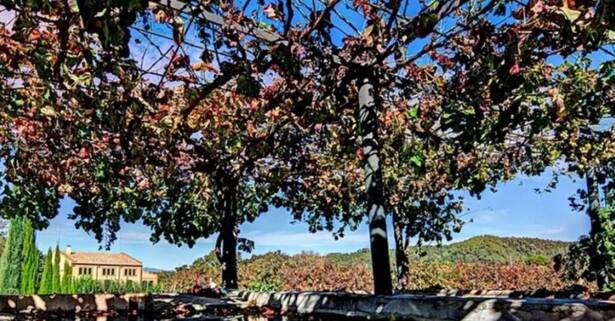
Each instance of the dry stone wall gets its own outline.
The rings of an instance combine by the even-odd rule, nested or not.
[[[230,300],[211,299],[189,295],[157,295],[151,296],[139,294],[119,295],[108,295],[0,296],[0,314],[57,314],[140,313],[174,317],[177,312],[189,315],[221,315],[220,311],[231,312],[238,314],[259,309],[270,311],[278,311],[284,314],[314,315],[368,319],[408,320],[431,321],[600,321],[615,320],[615,301],[592,299],[529,298],[515,298],[493,295],[440,295],[412,294],[389,296],[377,296],[342,293],[314,292],[273,292],[269,293],[245,291],[235,291],[230,293]]]
[[[505,297],[479,296],[400,295],[392,296],[377,296],[311,292],[288,292],[264,293],[244,291],[232,293],[244,307],[254,307],[276,309],[285,313],[312,314],[379,319],[441,321],[598,321],[615,320],[615,302],[599,300],[533,298],[513,299]]]

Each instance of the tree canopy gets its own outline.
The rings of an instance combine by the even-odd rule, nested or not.
[[[342,223],[337,235],[369,218],[376,275],[388,275],[385,214],[395,215],[398,246],[406,247],[411,236],[423,241],[441,240],[460,228],[460,203],[454,192],[465,188],[475,194],[521,171],[536,174],[563,159],[579,168],[613,157],[612,130],[586,148],[579,144],[580,132],[614,114],[612,44],[615,40],[613,4],[603,1],[414,1],[235,1],[21,1],[0,1],[12,20],[0,28],[0,104],[0,134],[5,184],[2,205],[30,217],[39,228],[57,214],[59,198],[66,196],[78,203],[70,218],[108,244],[113,241],[122,221],[141,221],[152,228],[154,241],[163,237],[172,242],[193,244],[196,239],[220,232],[219,246],[228,287],[236,287],[237,226],[267,210],[269,204],[289,208],[297,219],[307,220],[313,230],[335,228],[335,222]],[[387,278],[376,281],[377,293],[391,292]]]

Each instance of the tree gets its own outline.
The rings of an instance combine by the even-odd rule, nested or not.
[[[578,211],[585,211],[590,218],[590,230],[588,235],[582,235],[578,242],[570,245],[568,253],[555,258],[556,268],[563,271],[562,275],[564,279],[576,281],[595,281],[601,290],[612,290],[615,286],[615,227],[612,222],[615,217],[615,196],[613,164],[615,158],[613,142],[614,132],[602,131],[588,127],[584,127],[578,140],[570,150],[579,157],[569,157],[572,163],[568,170],[585,176],[586,188],[578,191],[580,202],[574,197],[570,198],[572,207]],[[613,100],[609,103],[613,106]]]
[[[593,123],[582,123],[571,126],[570,131],[576,136],[574,141],[569,143],[567,158],[570,164],[568,171],[585,176],[586,186],[585,191],[579,191],[580,198],[584,200],[584,204],[577,203],[575,199],[571,198],[572,207],[580,211],[585,209],[590,219],[590,229],[588,237],[582,237],[577,244],[572,244],[566,268],[569,272],[575,267],[574,272],[563,274],[572,280],[571,274],[576,276],[575,281],[580,278],[591,281],[596,281],[599,288],[603,290],[610,290],[615,288],[615,228],[612,223],[615,216],[615,173],[613,169],[615,158],[615,125],[611,125],[610,131],[608,126],[600,125],[600,120]],[[599,111],[605,110],[612,115],[615,108],[615,99],[613,85],[615,81],[615,75],[612,62],[604,65],[598,73],[575,73],[575,81],[568,84],[566,96],[566,103],[575,104],[588,112],[592,112],[600,117]],[[587,93],[588,88],[592,90],[604,88],[597,97]],[[581,261],[587,259],[587,265],[581,269],[574,261]]]
[[[60,257],[61,253],[60,252],[59,245],[56,245],[55,251],[54,251],[53,255],[52,271],[51,269],[52,277],[51,288],[52,293],[61,293],[62,289],[61,277],[60,268]]]
[[[51,248],[49,248],[45,257],[45,262],[42,274],[41,279],[40,285],[38,293],[44,295],[49,294],[53,294],[53,253]]]
[[[312,229],[334,229],[334,220],[351,227],[367,216],[369,220],[376,293],[391,293],[385,220],[387,213],[395,213],[407,236],[438,240],[459,222],[441,203],[450,188],[468,188],[477,193],[503,175],[508,178],[532,153],[519,153],[558,124],[560,104],[541,89],[558,75],[545,61],[556,53],[564,57],[598,50],[612,38],[612,9],[607,2],[570,2],[446,1],[428,3],[349,1],[334,0],[324,3],[270,4],[252,16],[249,2],[194,4],[173,9],[163,6],[155,11],[156,23],[169,24],[172,34],[155,41],[148,32],[150,20],[141,25],[148,48],[159,48],[160,41],[170,45],[170,55],[163,54],[153,64],[126,59],[128,52],[144,58],[144,46],[127,41],[128,28],[145,8],[142,2],[109,3],[110,8],[93,2],[48,7],[5,0],[6,8],[16,9],[17,22],[2,43],[7,52],[0,97],[8,112],[3,120],[4,159],[11,159],[5,171],[15,190],[28,188],[40,195],[38,204],[54,204],[61,194],[71,197],[79,204],[73,214],[78,226],[90,230],[101,240],[113,241],[121,219],[133,222],[141,218],[154,228],[154,241],[162,235],[177,243],[188,242],[220,230],[226,285],[233,288],[237,224],[258,214],[266,203],[292,208],[294,216],[308,220]],[[444,179],[438,188],[412,191],[409,203],[394,209],[386,203],[403,204],[387,193],[382,154],[388,149],[380,132],[390,109],[402,105],[401,111],[426,117],[431,127],[407,127],[411,139],[401,142],[411,153],[403,159],[411,179],[423,173],[422,155],[412,153],[429,138],[444,141],[441,157],[448,157],[436,175]],[[434,209],[423,217],[434,223],[429,233],[424,233],[415,210],[424,208],[421,202]],[[199,60],[187,52],[193,30],[204,44]],[[341,153],[329,148],[341,132],[347,137]],[[236,214],[245,200],[259,209],[246,216]],[[230,117],[239,114],[266,120],[251,128],[245,117]],[[58,19],[52,24],[29,12],[41,11]],[[213,23],[203,13],[222,14],[222,22]],[[311,191],[320,190],[317,199],[330,201],[318,203],[308,200]],[[342,154],[347,155],[329,165],[321,159]],[[42,226],[52,213],[33,215]],[[229,95],[236,105],[211,98]],[[349,195],[360,200],[360,207],[341,197]],[[366,187],[356,189],[362,173]],[[222,138],[209,143],[210,132]],[[364,167],[359,175],[348,170]],[[162,73],[151,73],[158,63]],[[497,23],[494,17],[502,17],[505,23]],[[267,30],[251,28],[267,24]],[[431,107],[441,112],[431,116]],[[321,182],[338,183],[322,187]],[[342,167],[348,159],[352,166]]]
[[[10,294],[17,294],[20,290],[21,273],[23,258],[22,253],[24,241],[23,235],[24,231],[24,219],[16,218],[10,221],[9,233],[5,248],[0,259],[0,289],[3,293]]]
[[[571,245],[570,252],[557,260],[557,265],[564,269],[564,276],[569,279],[578,280],[596,281],[601,289],[608,289],[612,283],[614,251],[612,245],[613,237],[611,197],[612,193],[612,165],[614,154],[614,126],[608,120],[614,114],[615,98],[613,88],[615,81],[612,59],[599,63],[592,59],[590,53],[582,51],[577,56],[559,66],[551,67],[555,72],[553,77],[547,78],[530,77],[533,86],[546,89],[539,95],[535,95],[529,100],[541,110],[533,120],[539,124],[525,124],[534,136],[522,137],[527,141],[514,149],[516,156],[513,164],[531,174],[542,172],[549,166],[555,171],[554,179],[547,189],[549,190],[557,185],[560,175],[585,178],[586,188],[578,191],[581,202],[571,196],[571,206],[578,211],[586,211],[590,219],[591,227],[588,236],[583,236],[578,243]]]
[[[24,219],[23,244],[23,249],[22,253],[23,261],[21,271],[20,293],[23,294],[31,295],[36,293],[37,289],[39,274],[39,267],[40,253],[36,246],[36,233],[29,219]]]
[[[68,262],[69,261],[65,261],[63,271],[61,283],[61,292],[59,293],[70,294],[74,293],[73,278],[72,273],[72,269]]]
[[[603,207],[600,200],[598,179],[596,175],[595,169],[590,169],[586,174],[587,189],[581,192],[585,197],[587,205],[574,204],[573,206],[579,209],[586,207],[590,222],[590,234],[581,236],[578,241],[570,245],[567,253],[557,256],[554,261],[556,269],[561,271],[564,279],[583,283],[584,281],[595,282],[600,290],[607,291],[615,287],[613,279],[615,275],[615,228],[612,223],[614,215],[612,201],[607,199],[607,205]]]
[[[561,68],[548,64],[545,59],[555,52],[585,55],[600,46],[595,40],[602,39],[603,45],[609,42],[607,34],[586,40],[592,43],[579,50],[578,41],[589,30],[576,27],[580,37],[569,35],[566,27],[573,23],[566,14],[568,9],[555,6],[543,7],[544,3],[531,2],[526,6],[511,10],[518,16],[520,12],[532,12],[534,20],[520,19],[500,27],[483,18],[476,26],[472,21],[475,17],[470,9],[459,18],[468,29],[459,33],[451,32],[444,36],[442,42],[433,41],[411,59],[413,63],[404,65],[406,79],[382,80],[392,85],[380,89],[383,93],[379,132],[385,141],[379,143],[388,154],[384,158],[384,171],[389,173],[390,190],[385,189],[386,200],[385,207],[394,216],[400,279],[404,273],[410,237],[416,237],[419,243],[426,241],[438,241],[451,236],[451,232],[459,229],[461,221],[453,214],[459,213],[461,202],[453,200],[451,190],[466,189],[476,196],[488,186],[512,177],[519,172],[534,174],[559,161],[567,147],[553,145],[547,150],[542,139],[567,132],[567,122],[562,120],[561,103],[549,88],[564,86],[573,78],[567,72],[560,76],[566,65]],[[520,29],[538,32],[547,26],[555,34],[563,35],[561,41],[537,45],[533,39],[501,38],[501,34],[516,34]],[[589,116],[586,112],[575,114],[572,110],[566,112],[573,124],[579,121],[594,122],[597,115],[609,114],[603,111]],[[414,58],[423,56],[428,51],[433,60],[426,64],[414,63]],[[401,134],[385,127],[396,120],[403,124]],[[595,95],[609,97],[608,86],[593,89]],[[572,9],[577,13],[587,10],[592,5],[580,5]],[[556,18],[563,28],[557,28],[547,20]],[[605,19],[600,15],[593,16],[591,12],[585,19]],[[496,6],[495,14],[509,9]],[[607,9],[598,5],[597,10],[605,14]],[[409,122],[403,120],[406,114],[413,117]],[[473,8],[479,11],[490,10],[479,6]],[[374,67],[385,69],[384,74],[389,65]],[[338,149],[337,144],[327,144]],[[350,121],[352,127],[358,123]]]
[[[142,126],[136,128],[137,123],[129,121],[135,134],[134,141],[138,144],[148,141],[152,141],[141,147],[151,150],[142,154],[152,157],[142,162],[158,164],[156,167],[144,167],[140,161],[130,160],[135,154],[122,155],[118,158],[102,157],[96,166],[70,173],[50,173],[44,174],[64,181],[59,189],[59,181],[46,188],[68,194],[77,201],[76,215],[91,215],[96,219],[79,221],[78,226],[93,230],[99,239],[112,242],[121,217],[133,222],[142,207],[148,209],[149,215],[142,217],[145,223],[151,225],[155,232],[154,240],[164,237],[173,243],[193,245],[196,238],[208,236],[220,230],[218,246],[225,273],[225,287],[236,287],[236,272],[237,226],[245,220],[251,220],[261,211],[266,210],[267,197],[276,191],[269,186],[264,168],[266,158],[275,145],[267,146],[267,142],[272,141],[277,132],[267,134],[275,118],[263,113],[250,115],[251,108],[257,108],[259,103],[255,98],[247,99],[238,95],[224,96],[219,93],[194,107],[195,111],[182,116],[179,110],[170,108],[158,115],[144,115]],[[105,163],[110,167],[124,168],[132,177],[106,177],[101,171]],[[117,88],[108,88],[107,97],[101,90],[97,98],[109,106],[115,104]],[[187,123],[176,129],[159,123],[159,118],[172,119],[178,117]],[[95,131],[108,132],[117,131],[117,122],[105,119]],[[75,189],[70,182],[76,180],[93,184],[87,189]],[[77,123],[68,131],[82,131],[89,127],[87,119],[84,123]],[[169,90],[168,108],[182,102]],[[85,161],[89,148],[80,146],[79,162]],[[191,140],[192,133],[200,131],[204,138]],[[168,141],[168,150],[160,150],[159,141]],[[249,241],[239,239],[240,248],[249,248]],[[125,186],[114,193],[108,186]],[[90,145],[91,139],[71,143]],[[194,177],[199,184],[193,184],[189,177]],[[111,149],[104,151],[116,157]],[[53,161],[65,162],[56,157]],[[69,143],[62,149],[68,151]],[[116,115],[122,118],[123,111]],[[213,121],[214,126],[206,126]],[[245,119],[238,121],[237,116]]]
[[[590,168],[586,174],[587,191],[587,212],[590,218],[590,227],[589,240],[591,240],[588,251],[589,259],[589,270],[592,275],[591,279],[595,279],[599,288],[604,290],[611,289],[615,286],[615,247],[615,227],[612,222],[615,217],[614,209],[609,206],[602,206],[599,188],[599,181],[594,168]],[[613,192],[606,190],[607,195]]]

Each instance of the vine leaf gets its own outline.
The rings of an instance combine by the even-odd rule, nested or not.
[[[184,39],[184,32],[185,26],[183,20],[179,17],[175,17],[173,21],[173,38],[176,44],[179,45],[183,43]]]

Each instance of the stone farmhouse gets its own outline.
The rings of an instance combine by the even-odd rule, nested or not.
[[[150,282],[154,284],[158,284],[158,275],[144,271],[142,263],[125,253],[93,252],[74,252],[69,245],[65,250],[60,252],[60,264],[61,274],[65,273],[63,272],[66,261],[72,270],[72,274],[74,278],[89,277],[95,280],[103,281],[107,280],[123,282],[130,281],[139,284],[143,282]]]

